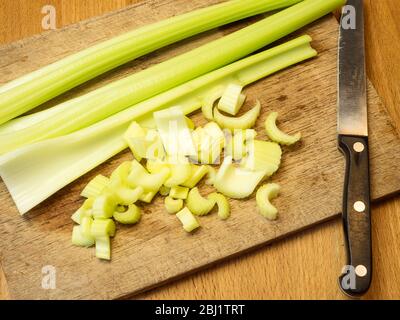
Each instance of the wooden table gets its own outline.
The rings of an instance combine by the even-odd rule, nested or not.
[[[267,247],[218,265],[189,277],[153,290],[136,298],[149,299],[344,299],[337,286],[337,277],[344,262],[344,245],[340,218],[301,233]],[[400,109],[396,104],[400,97],[400,22],[397,18],[400,14],[399,0],[364,0],[366,5],[367,41],[367,60],[369,76],[386,105],[391,115],[396,121],[398,131],[400,134]],[[0,0],[0,44],[7,43],[42,32],[41,22],[42,18],[41,9],[45,4],[55,5],[57,14],[57,28],[126,6],[142,0]],[[398,197],[373,206],[374,277],[370,293],[364,298],[371,299],[389,299],[400,298],[400,245],[400,215],[400,198]],[[0,271],[0,298],[7,298],[7,286]]]

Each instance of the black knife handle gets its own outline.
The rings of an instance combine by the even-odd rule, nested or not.
[[[372,275],[371,222],[370,199],[369,149],[368,146],[368,137],[339,135],[339,148],[344,154],[346,161],[346,171],[343,198],[343,212],[342,212],[344,232],[347,250],[347,263],[339,280],[340,287],[347,295],[355,297],[360,296],[367,292],[370,286]]]

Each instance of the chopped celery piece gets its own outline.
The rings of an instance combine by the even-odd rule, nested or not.
[[[148,191],[150,192],[143,193],[139,198],[140,201],[147,203],[151,203],[151,202],[157,193],[158,192],[152,191]]]
[[[192,171],[191,166],[191,165],[187,159],[183,157],[180,157],[176,159],[168,159],[169,165],[170,176],[169,177],[164,183],[165,186],[170,188],[175,187],[182,184],[183,183],[190,177]]]
[[[91,234],[91,229],[93,221],[94,221],[92,217],[83,217],[81,220],[81,225],[80,225],[83,236],[88,237],[93,236],[92,232]]]
[[[16,149],[24,145],[53,137],[61,136],[91,125],[129,107],[175,87],[246,56],[256,51],[328,13],[346,2],[343,0],[306,0],[270,16],[249,26],[183,54],[100,88],[74,99],[67,101],[55,108],[60,107],[61,111],[51,116],[46,120],[14,133],[6,133],[0,136],[0,155]],[[6,109],[10,108],[10,101],[5,101]],[[76,120],[79,114],[79,121]]]
[[[144,158],[149,159],[160,158],[164,158],[165,152],[158,134],[156,130],[147,130],[141,127],[137,122],[133,122],[125,133],[124,138],[134,156],[136,160],[140,161]]]
[[[161,186],[159,191],[160,195],[164,196],[168,196],[170,192],[170,190],[171,188],[165,186]]]
[[[181,199],[175,199],[169,196],[165,198],[165,207],[168,213],[170,214],[174,214],[181,210],[183,207],[183,200]]]
[[[88,247],[89,247],[95,244],[95,239],[91,236],[87,236],[83,235],[82,231],[81,226],[78,225],[73,227],[72,236],[72,244],[77,246]]]
[[[208,122],[203,128],[203,132],[210,137],[211,137],[214,143],[223,147],[225,144],[225,137],[224,133],[218,125],[217,123],[213,122]]]
[[[230,216],[230,206],[228,201],[226,197],[223,195],[219,193],[212,193],[208,195],[208,199],[215,201],[218,207],[218,217],[223,220],[225,220],[229,218]]]
[[[187,125],[190,130],[192,130],[196,127],[195,126],[193,122],[189,117],[185,116],[185,120]]]
[[[182,186],[186,187],[191,188],[195,187],[206,174],[207,176],[208,170],[207,166],[203,166],[191,165],[191,173],[189,179],[187,179],[183,184],[182,182]]]
[[[127,131],[125,132],[124,137],[125,142],[127,143],[136,160],[141,161],[142,159],[146,154],[146,135],[147,133],[145,129],[141,127],[136,121],[132,122]]]
[[[203,114],[206,119],[210,121],[213,121],[214,116],[213,115],[213,110],[215,102],[221,97],[221,93],[219,91],[215,91],[217,92],[210,95],[210,96],[205,99],[201,108]]]
[[[222,94],[224,88],[235,78],[244,86],[273,73],[299,62],[315,56],[317,52],[310,47],[311,37],[303,36],[278,46],[224,67],[130,108],[92,126],[72,134],[23,147],[0,158],[0,174],[21,214],[25,213],[60,189],[123,150],[127,147],[123,135],[132,121],[136,120],[140,123],[152,124],[151,112],[169,107],[177,104],[181,105],[186,114],[191,113],[202,106],[202,101],[218,88]],[[55,179],[47,179],[50,175]],[[26,163],[30,164],[28,171]]]
[[[144,189],[140,186],[137,187],[132,189],[128,187],[124,186],[117,186],[113,191],[117,204],[126,206],[129,205],[136,203],[140,198],[144,192]]]
[[[291,145],[297,142],[301,139],[301,133],[297,133],[294,135],[289,135],[283,132],[277,127],[276,122],[276,121],[278,117],[278,113],[276,112],[271,112],[267,117],[265,124],[266,133],[270,139],[280,144],[285,145]]]
[[[192,189],[191,189],[186,200],[186,203],[187,207],[194,215],[201,216],[207,215],[213,208],[214,207],[216,202],[213,199],[209,198],[204,198],[199,192],[198,188],[196,187]]]
[[[125,161],[117,167],[111,174],[110,179],[110,185],[116,185],[123,184],[127,183],[127,179],[131,170],[132,166],[132,162],[130,161]]]
[[[80,224],[82,219],[85,215],[83,215],[84,211],[83,213],[79,208],[78,210],[74,212],[74,213],[71,217],[71,218],[75,223]],[[91,213],[90,211],[90,215],[91,217]]]
[[[110,218],[114,215],[113,214],[116,207],[116,204],[114,196],[110,194],[105,194],[98,197],[94,200],[92,209],[93,217],[96,219],[105,219]]]
[[[170,170],[164,167],[160,172],[151,174],[147,172],[147,170],[138,162],[135,159],[132,163],[131,171],[128,177],[128,181],[130,186],[134,188],[141,186],[145,192],[153,192],[157,193],[160,188],[168,178],[170,174]]]
[[[81,226],[75,226],[73,227],[72,236],[72,244],[77,245],[75,246],[89,247],[95,244],[95,239],[89,234],[90,235],[86,235],[84,234]]]
[[[190,211],[187,207],[184,208],[176,214],[177,217],[181,222],[185,231],[187,232],[191,232],[199,227],[200,227],[200,225],[195,217]]]
[[[183,199],[183,200],[187,198],[189,192],[189,188],[180,186],[175,186],[170,189],[169,197],[176,199]]]
[[[278,169],[280,165],[282,152],[281,148],[278,143],[266,141],[255,140],[248,144],[248,156],[241,161],[241,166],[249,170],[264,171],[266,176],[270,176],[274,174]]]
[[[95,253],[97,258],[106,260],[110,260],[111,258],[111,250],[110,237],[108,236],[103,236],[95,239]]]
[[[0,88],[0,124],[22,114],[62,93],[120,65],[163,47],[202,32],[251,16],[264,12],[281,8],[297,3],[299,0],[282,1],[278,0],[260,0],[256,1],[234,0],[186,13],[133,30],[69,56],[6,84]]]
[[[258,99],[256,105],[250,110],[241,116],[239,117],[234,117],[226,116],[219,112],[217,107],[214,110],[214,119],[222,128],[226,128],[231,130],[240,129],[248,129],[252,128],[255,124],[258,117],[261,111],[261,105]]]
[[[231,198],[238,199],[246,198],[251,195],[257,186],[261,181],[265,175],[263,171],[249,171],[245,169],[241,168],[235,167],[232,162],[232,157],[226,157],[223,162],[219,170],[215,179],[214,186],[219,192]]]
[[[166,157],[166,153],[160,136],[157,130],[148,129],[147,133],[146,138],[149,142],[147,145],[146,152],[144,158],[149,159],[163,159]]]
[[[72,220],[77,223],[80,224],[83,217],[92,217],[92,208],[95,198],[89,198],[85,200],[83,204],[71,217]]]
[[[194,160],[199,162],[203,164],[213,164],[219,159],[222,149],[225,144],[225,137],[224,133],[220,128],[215,122],[210,122],[202,128],[200,127],[193,131],[192,135],[196,150],[196,155],[191,157]]]
[[[91,225],[91,235],[97,239],[98,237],[102,237],[109,236],[113,237],[115,234],[116,229],[114,221],[111,219],[94,219]]]
[[[269,183],[259,188],[256,194],[256,202],[260,212],[264,217],[270,220],[275,220],[277,217],[278,211],[276,207],[271,204],[271,200],[277,197],[279,193],[280,189],[279,185],[275,183]]]
[[[133,187],[133,188],[129,186],[128,179],[132,166],[132,162],[128,161],[125,161],[114,170],[111,175],[110,180],[109,187],[105,190],[113,195],[117,204],[126,206],[135,203],[144,192],[144,190],[141,186]]]
[[[115,212],[117,212],[122,213],[126,211],[126,206],[122,205],[118,205],[115,210]]]
[[[234,116],[238,113],[243,104],[244,104],[246,97],[244,94],[242,94],[243,87],[239,85],[235,84],[230,84],[226,89],[220,100],[218,105],[218,109],[227,113]]]
[[[129,205],[127,210],[123,212],[115,211],[113,215],[114,219],[118,222],[122,224],[134,224],[138,222],[141,218],[141,211],[139,207],[134,204],[130,204],[132,205]]]
[[[109,179],[106,177],[102,175],[98,175],[90,181],[86,186],[81,193],[81,196],[87,198],[96,197],[100,195],[102,193],[109,183]]]
[[[193,155],[195,151],[189,127],[182,111],[179,107],[172,107],[167,109],[160,111],[154,113],[154,118],[164,146],[167,154],[173,156],[180,156]]]
[[[242,159],[247,154],[248,150],[248,144],[251,144],[257,134],[254,129],[248,129],[244,130],[234,130],[233,135],[231,135],[225,148],[225,156],[232,156],[233,160],[237,161]]]
[[[217,173],[216,169],[215,168],[211,166],[207,166],[208,171],[207,178],[205,182],[208,185],[212,185],[214,184]]]
[[[151,173],[157,173],[161,171],[161,170],[165,168],[169,169],[169,165],[167,162],[167,161],[159,159],[148,159],[146,162],[146,169]]]

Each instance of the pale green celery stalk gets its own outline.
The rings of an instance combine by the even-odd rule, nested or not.
[[[204,74],[241,58],[294,31],[328,13],[346,1],[343,0],[306,0],[245,28],[186,53],[115,82],[58,106],[62,111],[50,117],[46,120],[19,131],[0,135],[0,155],[13,150],[26,144],[66,134],[90,125],[124,109]]]
[[[264,12],[282,8],[296,3],[301,0],[259,0],[255,1],[241,0],[234,0],[225,2],[168,19],[137,29],[91,47],[10,82],[0,88],[0,124],[12,119],[68,90],[120,65],[175,42],[222,25]]]
[[[27,128],[40,122],[46,120],[50,117],[56,114],[61,111],[57,108],[50,108],[45,110],[40,111],[13,119],[1,125],[0,126],[0,135],[7,133],[12,133]]]
[[[68,135],[32,144],[7,154],[0,158],[0,174],[22,215],[60,189],[121,151],[127,148],[123,135],[133,120],[139,121],[143,125],[152,125],[153,120],[152,115],[155,111],[174,106],[180,106],[186,115],[200,108],[205,100],[211,95],[217,92],[222,93],[228,84],[235,83],[245,86],[284,68],[315,56],[316,52],[310,45],[311,38],[307,36],[302,36],[279,46],[241,60],[209,73],[118,113],[94,125]]]

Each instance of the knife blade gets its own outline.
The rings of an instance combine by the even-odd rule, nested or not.
[[[367,96],[365,57],[363,0],[348,0],[347,5],[343,8],[340,26],[338,66],[339,70],[338,81],[338,146],[344,155],[346,162],[345,180],[343,195],[343,209],[342,214],[347,256],[347,263],[339,279],[340,286],[344,293],[351,296],[359,296],[365,294],[370,287],[372,272],[370,198],[369,156],[368,139]]]

